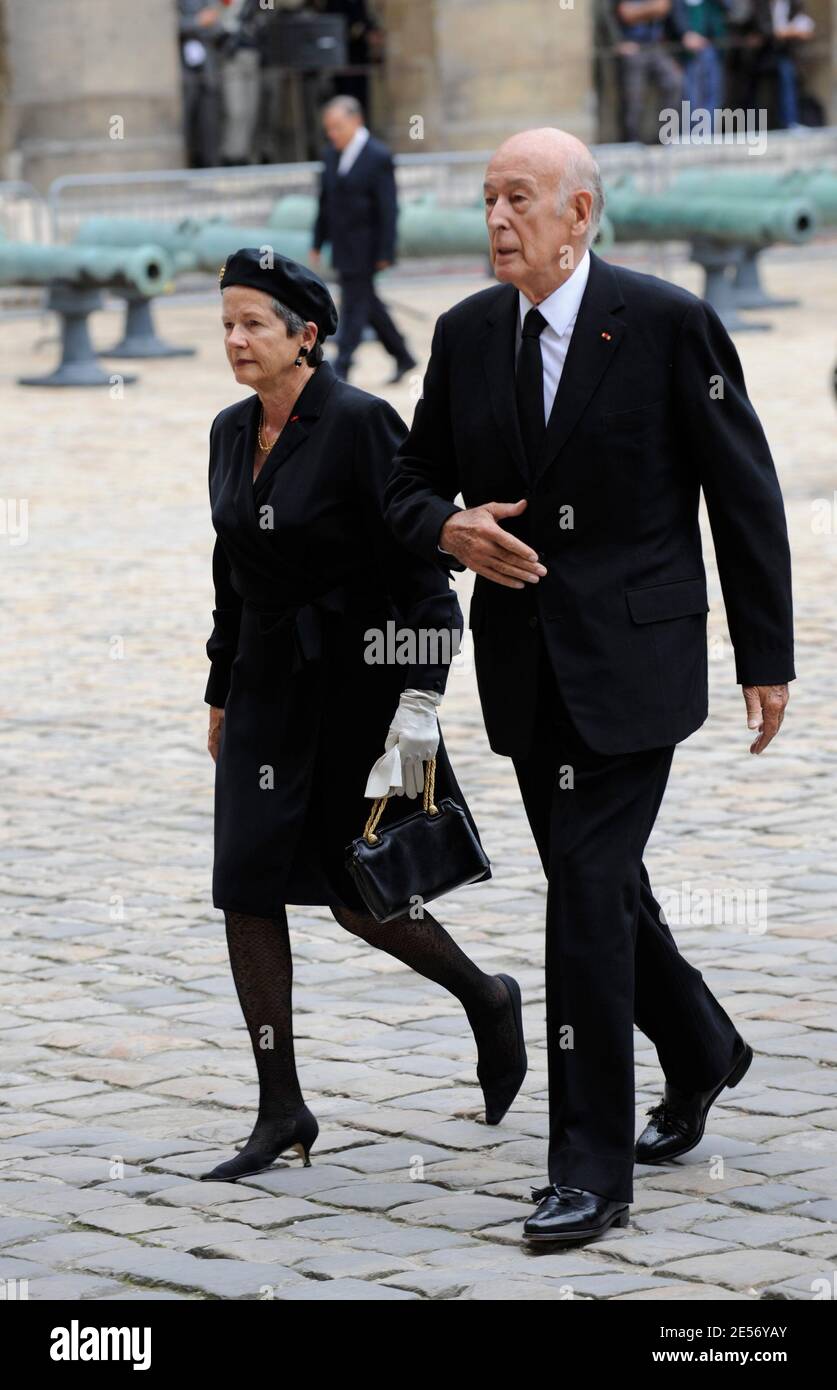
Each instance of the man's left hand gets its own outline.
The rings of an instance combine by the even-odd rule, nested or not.
[[[755,754],[762,753],[777,733],[783,722],[784,711],[789,699],[789,690],[787,684],[759,686],[742,686],[747,712],[748,727],[752,730],[759,729],[759,735],[750,747],[750,752]]]

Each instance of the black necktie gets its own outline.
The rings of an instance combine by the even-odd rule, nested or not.
[[[518,354],[516,373],[516,396],[519,424],[531,475],[534,476],[535,465],[546,429],[544,412],[543,369],[539,337],[547,322],[537,308],[533,307],[526,314],[522,328],[522,338]]]

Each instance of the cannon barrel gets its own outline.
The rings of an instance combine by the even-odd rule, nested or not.
[[[309,195],[292,194],[283,196],[276,201],[270,213],[269,222],[271,226],[278,227],[289,230],[312,230],[317,215],[318,201],[316,197]]]
[[[402,202],[398,222],[398,255],[406,257],[439,257],[444,255],[469,254],[483,255],[487,253],[488,243],[483,206],[462,206],[440,205],[433,196]],[[288,195],[278,200],[271,212],[271,225],[286,230],[312,230],[317,212],[316,198],[299,195]]]
[[[440,204],[432,197],[402,202],[398,223],[398,255],[404,257],[440,257],[446,255],[485,255],[488,251],[488,239],[483,203],[463,206]],[[270,220],[272,226],[288,230],[312,229],[316,217],[317,199],[302,195],[287,195],[277,201],[272,210]],[[614,242],[613,225],[605,215],[595,244],[598,250],[607,249]]]
[[[162,245],[172,258],[176,270],[201,269],[216,272],[229,254],[245,246],[271,246],[279,253],[300,261],[305,261],[311,245],[311,232],[291,231],[275,226],[243,227],[211,219],[201,221],[190,217],[173,223],[102,217],[92,217],[81,223],[76,235],[76,244],[103,245],[129,245],[145,241],[152,237]]]
[[[217,270],[228,255],[242,247],[270,247],[276,252],[291,259],[305,263],[312,245],[311,233],[268,226],[243,228],[232,225],[207,223],[194,234],[191,245],[202,267]]]
[[[149,296],[161,293],[170,281],[173,267],[171,259],[160,245],[144,242],[134,245],[108,246],[42,245],[1,241],[0,246],[0,284],[42,284],[59,281],[81,288],[91,288],[97,286],[132,289]]]
[[[812,200],[800,198],[747,199],[719,198],[716,191],[684,196],[684,192],[668,191],[662,194],[646,194],[633,187],[620,187],[611,191],[607,198],[607,209],[618,241],[643,240],[703,239],[724,244],[763,246],[779,241],[801,244],[810,239],[816,227],[817,213]]]
[[[790,170],[779,173],[758,172],[754,173],[722,171],[710,173],[700,170],[689,170],[681,173],[674,179],[673,188],[678,191],[699,194],[712,194],[717,197],[732,195],[736,199],[804,199],[814,203],[820,224],[824,225],[837,225],[837,174],[828,170]]]

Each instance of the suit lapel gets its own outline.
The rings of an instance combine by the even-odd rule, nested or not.
[[[624,304],[613,269],[591,251],[590,271],[543,442],[535,468],[535,483],[556,459],[565,445],[614,358],[625,331],[624,320],[616,313]]]
[[[529,481],[529,467],[519,426],[515,393],[515,317],[519,312],[518,290],[508,283],[497,296],[487,316],[482,342],[482,358],[491,406],[498,428],[515,463],[527,485]]]

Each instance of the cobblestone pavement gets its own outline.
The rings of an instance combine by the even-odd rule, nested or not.
[[[199,346],[195,357],[133,364],[141,379],[118,393],[19,389],[14,377],[53,365],[52,320],[22,317],[5,322],[2,344],[5,617],[2,893],[0,987],[3,1099],[0,1115],[0,1279],[26,1281],[32,1299],[532,1299],[809,1299],[837,1294],[837,1074],[833,739],[835,499],[831,373],[837,298],[832,250],[769,259],[771,289],[800,295],[801,307],[773,313],[774,332],[736,338],[781,473],[794,549],[799,671],[781,737],[762,758],[752,758],[713,562],[709,559],[712,716],[678,751],[647,862],[679,945],[704,974],[757,1053],[746,1079],[714,1105],[701,1146],[665,1168],[638,1167],[630,1226],[576,1252],[532,1251],[520,1241],[531,1185],[545,1182],[546,1070],[542,960],[545,886],[509,762],[488,751],[467,651],[451,681],[441,717],[458,776],[480,823],[495,877],[440,901],[437,912],[484,968],[514,972],[523,986],[530,1071],[519,1099],[499,1129],[484,1126],[473,1041],[458,1003],[443,991],[342,931],[325,908],[292,908],[297,1052],[304,1092],[322,1127],[310,1169],[293,1157],[240,1185],[196,1181],[249,1133],[257,1100],[253,1062],[229,971],[221,914],[210,905],[213,766],[205,750],[205,643],[212,620],[206,438],[213,414],[241,394],[224,361],[215,299],[177,299],[156,309],[168,340]],[[387,289],[418,352],[426,353],[436,312],[487,282],[475,273],[391,280]],[[636,1033],[637,1129],[663,1084],[653,1047]],[[376,343],[362,346],[358,384],[380,391],[390,368]],[[28,499],[28,540],[17,544],[8,499]],[[106,311],[93,321],[97,344],[114,342],[120,315]],[[386,393],[409,419],[413,382]],[[666,272],[696,289],[692,268],[672,260]]]

